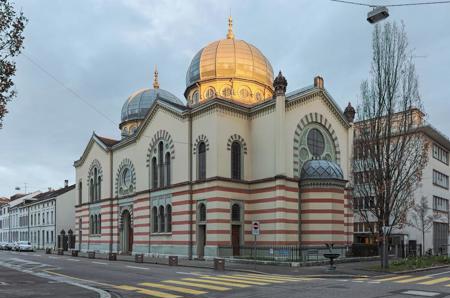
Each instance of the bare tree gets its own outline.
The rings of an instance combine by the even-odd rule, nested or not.
[[[413,211],[409,225],[414,227],[418,229],[422,234],[422,256],[425,252],[425,235],[433,226],[433,222],[441,218],[441,215],[435,212],[430,213],[428,212],[432,211],[428,204],[427,198],[422,195],[420,202],[414,205],[412,209]]]
[[[361,83],[361,100],[357,109],[357,120],[355,124],[354,153],[353,167],[355,182],[354,198],[360,197],[370,202],[358,211],[360,217],[370,228],[374,236],[378,236],[378,243],[381,254],[381,268],[388,268],[389,264],[388,259],[387,239],[394,228],[400,228],[405,225],[408,211],[414,204],[413,194],[421,178],[423,169],[427,162],[428,143],[422,134],[417,130],[424,124],[424,115],[421,111],[422,105],[418,90],[418,81],[412,56],[408,49],[408,42],[403,23],[400,27],[395,23],[386,23],[383,27],[376,25],[373,32],[372,45],[373,54],[369,79]]]
[[[14,10],[13,4],[6,0],[0,0],[0,130],[2,127],[3,119],[7,111],[6,104],[16,96],[16,91],[13,89],[14,83],[12,79],[14,77],[16,70],[16,65],[14,58],[19,55],[23,47],[23,42],[24,38],[23,33],[27,20],[22,12],[18,13]]]

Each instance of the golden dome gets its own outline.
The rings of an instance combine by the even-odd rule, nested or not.
[[[185,95],[190,103],[193,104],[216,96],[230,99],[248,104],[256,103],[273,96],[273,72],[271,64],[265,56],[254,46],[242,40],[235,40],[231,25],[231,18],[230,16],[227,38],[213,42],[200,50],[194,57],[187,72],[186,79],[186,90]]]

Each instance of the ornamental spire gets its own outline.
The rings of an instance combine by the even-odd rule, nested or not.
[[[226,34],[227,39],[234,39],[234,35],[232,25],[233,27],[232,22],[232,20],[231,13],[228,19],[228,31],[227,36]]]
[[[154,75],[153,86],[154,89],[159,89],[158,74],[157,65],[155,65]]]

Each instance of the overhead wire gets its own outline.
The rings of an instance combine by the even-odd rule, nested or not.
[[[442,4],[446,4],[450,3],[450,0],[448,1],[435,1],[410,3],[390,4],[376,4],[378,5],[359,2],[342,0],[329,0],[333,2],[338,2],[348,4],[363,6],[370,7],[390,7],[411,6],[427,5]]]

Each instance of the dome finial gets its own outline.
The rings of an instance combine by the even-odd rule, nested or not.
[[[153,86],[154,89],[159,89],[158,74],[157,65],[155,65],[154,75]]]
[[[230,11],[230,15],[228,19],[228,32],[226,37],[228,38],[226,39],[234,39],[234,35],[232,26],[232,20],[231,13]]]

